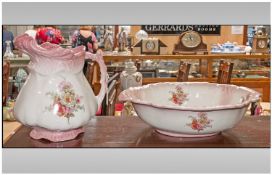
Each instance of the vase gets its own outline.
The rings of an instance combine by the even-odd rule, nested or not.
[[[31,37],[26,34],[16,37],[14,43],[17,48],[30,57],[30,62],[28,66],[29,70],[29,74],[24,84],[17,97],[14,108],[14,112],[15,118],[23,124],[33,128],[29,135],[35,139],[46,139],[55,142],[70,140],[76,138],[79,134],[84,132],[83,126],[87,124],[90,119],[94,117],[105,95],[107,88],[107,74],[106,67],[104,63],[102,53],[93,54],[85,51],[85,47],[81,46],[70,49],[63,48],[56,44],[46,43],[40,45]],[[82,71],[85,59],[90,59],[98,62],[101,72],[101,88],[99,94],[95,96],[93,91]]]
[[[7,40],[9,41],[4,42],[6,43],[6,50],[4,54],[4,58],[14,58],[15,57],[12,51],[11,46],[11,41]]]
[[[248,42],[247,41],[246,45],[245,49],[244,49],[246,53],[246,55],[250,55],[252,49]]]
[[[142,75],[139,71],[138,73],[137,70],[136,66],[135,66],[133,61],[129,61],[126,63],[125,70],[121,73],[120,77],[121,83],[121,89],[124,90],[130,88],[128,87],[132,87],[141,86],[142,84]]]

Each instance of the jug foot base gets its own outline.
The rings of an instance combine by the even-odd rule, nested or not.
[[[34,139],[45,139],[54,142],[59,142],[64,141],[71,140],[77,137],[79,134],[84,132],[84,129],[82,127],[80,128],[75,129],[66,131],[53,131],[42,128],[36,127],[30,132],[30,137]]]

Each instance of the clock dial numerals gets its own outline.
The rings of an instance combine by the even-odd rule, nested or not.
[[[198,46],[201,42],[201,38],[199,34],[195,32],[187,32],[189,33],[185,33],[181,39],[182,44],[187,47],[189,48],[193,48]]]
[[[263,40],[259,40],[258,43],[258,47],[261,48],[265,48],[266,44],[267,43]]]
[[[151,41],[148,41],[146,44],[146,49],[149,50],[154,50],[155,48],[155,43]]]

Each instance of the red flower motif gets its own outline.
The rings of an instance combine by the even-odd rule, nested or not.
[[[60,83],[58,87],[59,87],[60,93],[49,92],[45,94],[48,95],[50,95],[53,101],[53,104],[48,107],[46,107],[47,110],[52,111],[53,111],[53,113],[60,117],[64,117],[68,118],[68,122],[70,117],[74,117],[75,116],[74,112],[76,112],[79,110],[85,110],[84,107],[85,106],[81,104],[81,96],[79,96],[75,93],[71,83],[66,81],[64,81]]]
[[[196,119],[193,119],[191,124],[191,128],[194,129],[198,129],[199,126]]]
[[[67,96],[66,98],[65,96],[65,102],[67,103],[71,103],[72,102],[72,98]]]
[[[198,132],[204,129],[204,128],[211,127],[213,127],[210,124],[212,120],[208,119],[207,114],[203,112],[199,112],[201,113],[198,113],[197,117],[194,117],[190,116],[191,119],[192,117],[192,122],[186,125],[189,126],[194,130],[197,130]]]
[[[174,103],[180,105],[186,100],[187,100],[187,94],[184,93],[182,87],[180,86],[178,86],[174,89],[176,89],[176,92],[170,92],[172,93],[172,97],[168,100],[170,100]]]
[[[66,112],[65,106],[64,106],[59,103],[58,104],[58,109],[57,114],[60,118],[61,117],[65,115],[65,110]]]

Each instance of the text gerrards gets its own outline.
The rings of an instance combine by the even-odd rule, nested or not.
[[[195,31],[201,33],[199,34],[208,35],[220,35],[221,26],[219,25],[142,25],[142,30],[144,30],[149,34],[153,34],[172,35],[178,35],[182,33],[182,32],[191,31]]]

